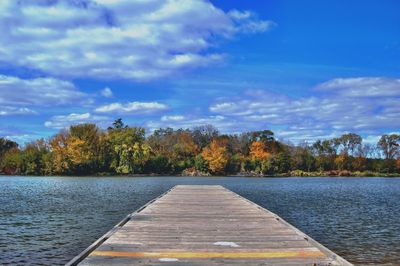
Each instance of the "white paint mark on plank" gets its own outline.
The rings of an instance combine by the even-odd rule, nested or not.
[[[214,245],[224,246],[233,247],[240,247],[239,245],[234,242],[230,242],[220,241],[219,242],[215,242]]]
[[[176,262],[180,260],[176,258],[175,258],[160,258],[159,261],[164,262]]]

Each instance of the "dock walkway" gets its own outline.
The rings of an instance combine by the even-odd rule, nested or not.
[[[271,212],[221,186],[187,186],[179,185],[130,215],[119,224],[66,265],[222,265],[353,265],[312,239]]]

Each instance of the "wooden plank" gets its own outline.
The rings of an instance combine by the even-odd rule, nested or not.
[[[352,265],[291,225],[275,214],[236,194],[220,186],[180,186],[175,187],[169,191],[128,216],[108,233],[93,244],[67,265],[218,265]]]

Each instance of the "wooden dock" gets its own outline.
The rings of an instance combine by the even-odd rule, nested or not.
[[[119,224],[66,265],[221,265],[353,265],[312,239],[271,212],[221,186],[184,186],[178,185],[130,215]]]

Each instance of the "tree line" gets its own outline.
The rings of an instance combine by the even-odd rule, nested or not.
[[[56,175],[127,174],[154,174],[213,175],[280,175],[371,175],[400,173],[400,134],[383,135],[375,145],[363,143],[362,137],[353,133],[345,134],[338,138],[318,140],[310,144],[305,143],[296,145],[290,143],[278,141],[271,130],[256,131],[230,135],[220,134],[217,128],[210,125],[200,126],[190,129],[161,128],[146,136],[144,128],[126,126],[121,119],[117,119],[106,131],[91,123],[71,126],[47,140],[41,139],[27,144],[22,147],[10,140],[0,138],[0,173],[5,174],[36,175]]]

